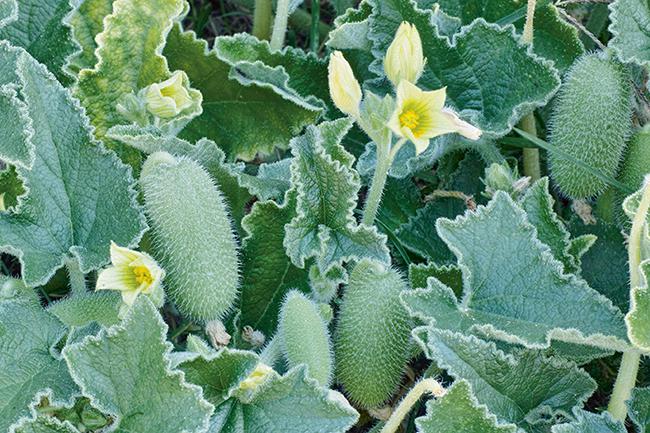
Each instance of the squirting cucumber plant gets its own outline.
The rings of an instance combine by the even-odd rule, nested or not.
[[[645,1],[377,0],[298,1],[280,0],[0,0],[0,433],[448,433],[645,433],[650,427],[650,9]]]

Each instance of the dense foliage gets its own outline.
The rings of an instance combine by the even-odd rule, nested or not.
[[[395,433],[617,433],[650,431],[650,182],[650,6],[642,0],[587,1],[451,0],[274,1],[98,0],[0,0],[0,433],[135,433]]]

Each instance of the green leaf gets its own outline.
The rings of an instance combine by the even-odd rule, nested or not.
[[[453,221],[441,219],[437,223],[438,233],[457,257],[459,265],[463,272],[464,290],[462,301],[458,301],[450,288],[430,277],[428,288],[403,293],[403,301],[416,317],[427,318],[439,328],[466,332],[470,331],[533,348],[546,348],[554,340],[597,346],[607,349],[628,350],[622,313],[607,299],[592,289],[582,280],[571,274],[564,274],[561,263],[554,259],[548,247],[537,239],[535,228],[526,220],[526,215],[506,193],[499,191],[488,205]]]
[[[632,287],[630,295],[630,310],[625,318],[628,330],[628,336],[632,343],[638,348],[644,351],[650,351],[650,259],[641,263],[640,270],[643,280],[640,287]]]
[[[145,227],[144,215],[135,200],[130,170],[92,138],[88,121],[77,101],[41,66],[22,50],[0,43],[0,64],[14,56],[16,60],[13,71],[17,76],[12,84],[18,86],[20,98],[27,106],[32,125],[38,125],[31,139],[36,153],[32,170],[16,169],[28,192],[14,212],[0,215],[0,249],[18,256],[22,265],[22,277],[27,284],[33,286],[45,284],[67,257],[77,258],[84,273],[94,270],[108,262],[110,240],[128,247],[137,243]],[[6,75],[0,73],[0,83],[4,83]]]
[[[459,111],[461,115],[484,131],[488,136],[501,136],[507,133],[520,118],[537,107],[544,106],[559,87],[560,81],[557,70],[546,61],[537,57],[525,46],[521,44],[512,27],[503,28],[479,18],[467,26],[450,41],[444,36],[440,36],[437,29],[432,23],[433,10],[418,9],[414,1],[390,0],[372,0],[373,10],[370,23],[370,37],[373,41],[373,53],[376,59],[372,67],[379,76],[383,76],[382,59],[401,21],[408,21],[416,26],[422,39],[424,55],[428,60],[423,74],[418,83],[423,89],[432,90],[447,86],[447,102]]]
[[[273,199],[280,202],[287,191],[291,188],[290,173],[291,158],[287,158],[276,162],[270,163],[264,163],[259,166],[257,174],[254,176],[242,172],[238,174],[240,184],[248,189],[252,195],[256,196],[261,200],[266,200]]]
[[[250,326],[261,331],[268,337],[272,336],[277,326],[279,310],[286,293],[295,288],[309,293],[307,269],[296,268],[287,255],[283,245],[285,234],[285,226],[296,216],[296,193],[293,191],[287,194],[284,205],[279,205],[273,201],[258,202],[254,204],[249,215],[244,218],[242,225],[247,234],[242,243],[242,283],[240,307],[241,311],[241,324]]]
[[[198,355],[179,364],[178,368],[183,371],[188,382],[201,386],[204,398],[216,407],[226,401],[255,368],[258,363],[258,358],[254,353],[224,348],[215,354],[207,355]]]
[[[119,322],[118,315],[120,307],[122,303],[121,296],[116,292],[88,292],[81,294],[75,294],[64,299],[53,303],[48,306],[48,311],[55,316],[68,327],[83,327],[94,322],[106,327],[114,325]]]
[[[528,221],[536,228],[538,239],[550,248],[552,254],[558,261],[563,262],[565,273],[579,273],[581,269],[580,258],[596,240],[595,236],[586,235],[572,240],[568,231],[554,211],[554,200],[548,191],[549,185],[548,177],[544,177],[531,186],[521,200],[521,206],[526,213]]]
[[[10,431],[10,427],[20,420],[30,416],[34,405],[38,403],[41,397],[46,396],[52,405],[71,405],[74,397],[78,394],[78,389],[69,374],[65,363],[54,349],[65,334],[65,327],[53,316],[45,311],[34,298],[21,296],[8,299],[0,299],[0,381],[0,431]]]
[[[21,179],[13,166],[9,166],[4,170],[0,171],[0,193],[6,209],[14,208],[18,203],[19,198],[22,197],[25,192]]]
[[[334,266],[346,261],[367,257],[386,263],[390,262],[385,236],[378,233],[376,228],[357,224],[353,214],[356,204],[358,191],[360,187],[359,175],[352,167],[354,159],[339,143],[351,126],[349,119],[341,119],[336,121],[322,123],[316,127],[309,127],[304,135],[292,140],[292,152],[294,156],[291,168],[292,182],[297,191],[297,215],[285,228],[286,232],[284,242],[285,249],[295,266],[304,268],[306,259],[315,257],[321,273],[325,273]]]
[[[68,58],[79,49],[72,38],[70,27],[63,20],[72,9],[69,0],[22,0],[18,3],[18,15],[17,20],[5,26],[0,29],[0,38],[9,41],[12,45],[22,47],[38,61],[46,65],[62,84],[68,84],[72,78],[62,70]]]
[[[102,331],[96,336],[85,337],[81,342],[64,347],[63,354],[74,380],[80,385],[83,394],[92,400],[95,407],[114,417],[114,422],[121,432],[134,431],[143,433],[167,431],[204,432],[214,407],[203,399],[200,388],[186,383],[181,372],[170,369],[167,357],[173,347],[164,339],[168,328],[151,302],[145,297],[139,297],[134,306],[130,309],[122,323]]]
[[[435,231],[435,223],[440,217],[451,218],[463,213],[466,209],[465,203],[461,200],[453,198],[440,198],[431,201],[417,211],[415,216],[411,217],[407,223],[400,226],[396,233],[402,243],[406,248],[424,258],[431,261],[442,264],[448,264],[455,261],[453,254]]]
[[[6,85],[0,88],[0,106],[4,107],[0,115],[0,124],[4,125],[0,132],[0,142],[4,143],[0,151],[0,157],[6,162],[23,168],[30,169],[35,159],[35,151],[31,139],[34,134],[33,127],[26,104],[18,97],[18,94],[14,88]],[[9,63],[15,63],[14,61],[8,60]]]
[[[581,260],[582,270],[581,275],[590,286],[610,299],[618,307],[623,311],[629,309],[629,285],[628,256],[624,238],[619,227],[605,222],[601,217],[596,225],[585,225],[576,217],[570,224],[570,230],[574,236],[583,235],[596,235],[597,239],[593,246],[583,255]]]
[[[613,35],[608,44],[608,46],[614,49],[623,62],[634,62],[640,65],[646,65],[650,64],[650,5],[646,2],[642,0],[617,0],[609,5],[611,23],[609,27],[609,32]]]
[[[79,431],[71,424],[67,422],[61,422],[56,418],[44,416],[40,416],[35,419],[23,423],[15,429],[15,433],[79,433]]]
[[[151,84],[165,80],[169,74],[166,59],[159,53],[164,45],[166,36],[175,20],[183,14],[186,4],[183,0],[165,0],[161,1],[145,0],[135,2],[128,0],[116,0],[113,4],[113,13],[104,18],[104,30],[96,36],[97,46],[95,53],[99,60],[94,68],[81,70],[75,90],[75,95],[79,98],[95,128],[96,138],[103,139],[110,126],[130,123],[117,110],[118,102],[126,95],[138,91]],[[115,149],[122,160],[136,167],[140,164],[141,156],[136,150],[108,140],[107,147]]]
[[[236,68],[248,68],[252,72],[259,68],[260,73],[265,69],[283,72],[286,76],[288,86],[312,105],[326,107],[331,114],[336,113],[329,94],[327,63],[324,59],[320,59],[314,53],[308,52],[288,46],[280,51],[272,51],[268,42],[260,40],[246,33],[241,33],[233,36],[223,36],[215,39],[214,49],[219,57]],[[253,80],[257,80],[256,76],[249,76]],[[238,72],[243,75],[243,69]],[[238,78],[243,85],[242,79]]]
[[[650,388],[634,388],[632,391],[631,397],[626,403],[628,407],[628,415],[635,425],[638,433],[645,433],[650,430]]]
[[[17,19],[18,13],[18,6],[15,0],[0,0],[0,28],[4,27]]]
[[[547,3],[538,6],[535,11],[534,22],[534,37],[533,50],[537,55],[554,61],[555,65],[559,70],[564,71],[585,51],[580,39],[577,29],[563,20],[559,15],[558,10],[554,5]],[[525,19],[526,4],[513,0],[499,0],[488,3],[479,1],[445,0],[440,0],[439,4],[442,10],[450,15],[459,17],[464,25],[469,24],[478,18],[483,18],[488,22],[502,25],[515,24],[518,30],[522,30]]]
[[[430,262],[427,264],[410,265],[408,272],[410,285],[412,289],[426,288],[428,284],[427,281],[429,277],[433,277],[448,287],[450,287],[457,296],[461,295],[463,286],[461,269],[454,265],[444,266],[438,266],[436,263]]]
[[[74,39],[81,48],[81,50],[68,59],[68,64],[65,66],[72,72],[77,73],[83,69],[92,69],[97,62],[95,51],[97,47],[95,37],[103,31],[103,19],[113,11],[113,0],[84,0],[77,5],[67,20],[71,26]]]
[[[488,411],[486,406],[480,404],[476,399],[468,382],[463,379],[454,383],[452,387],[448,389],[446,394],[441,398],[427,402],[427,411],[425,416],[415,419],[418,433],[514,433],[518,430],[514,424],[499,424],[495,416]]]
[[[627,431],[624,426],[620,421],[612,419],[608,412],[604,412],[599,415],[589,412],[581,410],[577,410],[574,415],[576,420],[570,423],[560,424],[553,426],[551,430],[552,433],[626,433]]]
[[[464,379],[470,383],[479,402],[483,404],[502,421],[515,423],[524,428],[529,424],[533,424],[545,417],[559,414],[568,415],[575,406],[581,406],[596,389],[596,382],[573,363],[557,358],[548,358],[536,351],[523,349],[512,354],[507,354],[497,349],[494,343],[486,342],[475,337],[429,327],[415,332],[427,356],[457,379]]]
[[[196,38],[195,32],[183,32],[178,24],[170,32],[163,53],[168,60],[171,68],[186,71],[193,87],[201,91],[203,98],[203,113],[184,128],[182,136],[191,141],[206,137],[218,143],[230,158],[253,159],[258,153],[269,154],[276,146],[285,150],[291,138],[300,132],[304,126],[314,123],[322,111],[322,107],[312,104],[314,98],[304,99],[292,85],[298,77],[292,81],[282,66],[273,67],[251,62],[230,62],[221,56],[232,55],[236,53],[219,53],[226,50],[209,50],[206,41]],[[255,53],[256,46],[250,47],[253,57],[261,53]],[[275,58],[286,55],[274,53],[271,57]]]
[[[358,413],[354,410],[340,393],[318,386],[316,382],[306,375],[305,367],[301,366],[293,369],[281,377],[274,373],[264,384],[260,386],[250,399],[242,401],[232,398],[217,408],[209,429],[211,433],[344,433],[358,420]]]

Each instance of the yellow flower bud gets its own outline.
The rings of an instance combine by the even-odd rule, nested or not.
[[[243,391],[252,391],[256,389],[265,382],[274,371],[272,368],[261,362],[256,366],[254,371],[244,380],[239,384],[239,389]]]
[[[147,87],[144,91],[145,106],[150,113],[160,118],[171,118],[176,116],[186,109],[192,106],[193,102],[192,98],[190,94],[189,80],[184,71],[175,71],[170,78],[160,83],[154,83]]]
[[[360,86],[354,75],[349,63],[346,61],[341,52],[335,51],[330,57],[328,70],[329,88],[331,97],[336,106],[343,112],[355,118],[359,118],[359,106],[362,98],[362,94]]]
[[[394,38],[387,51],[384,61],[384,69],[387,76],[394,85],[398,86],[401,81],[405,80],[412,83],[416,83],[423,71],[425,63],[420,36],[416,27],[404,21],[398,29]]]

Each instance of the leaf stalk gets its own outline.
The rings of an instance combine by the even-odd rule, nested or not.
[[[427,378],[417,383],[406,395],[396,408],[380,432],[381,433],[394,433],[398,428],[407,414],[409,413],[411,409],[423,395],[428,393],[437,398],[441,397],[445,394],[446,390],[439,382],[432,378]]]

